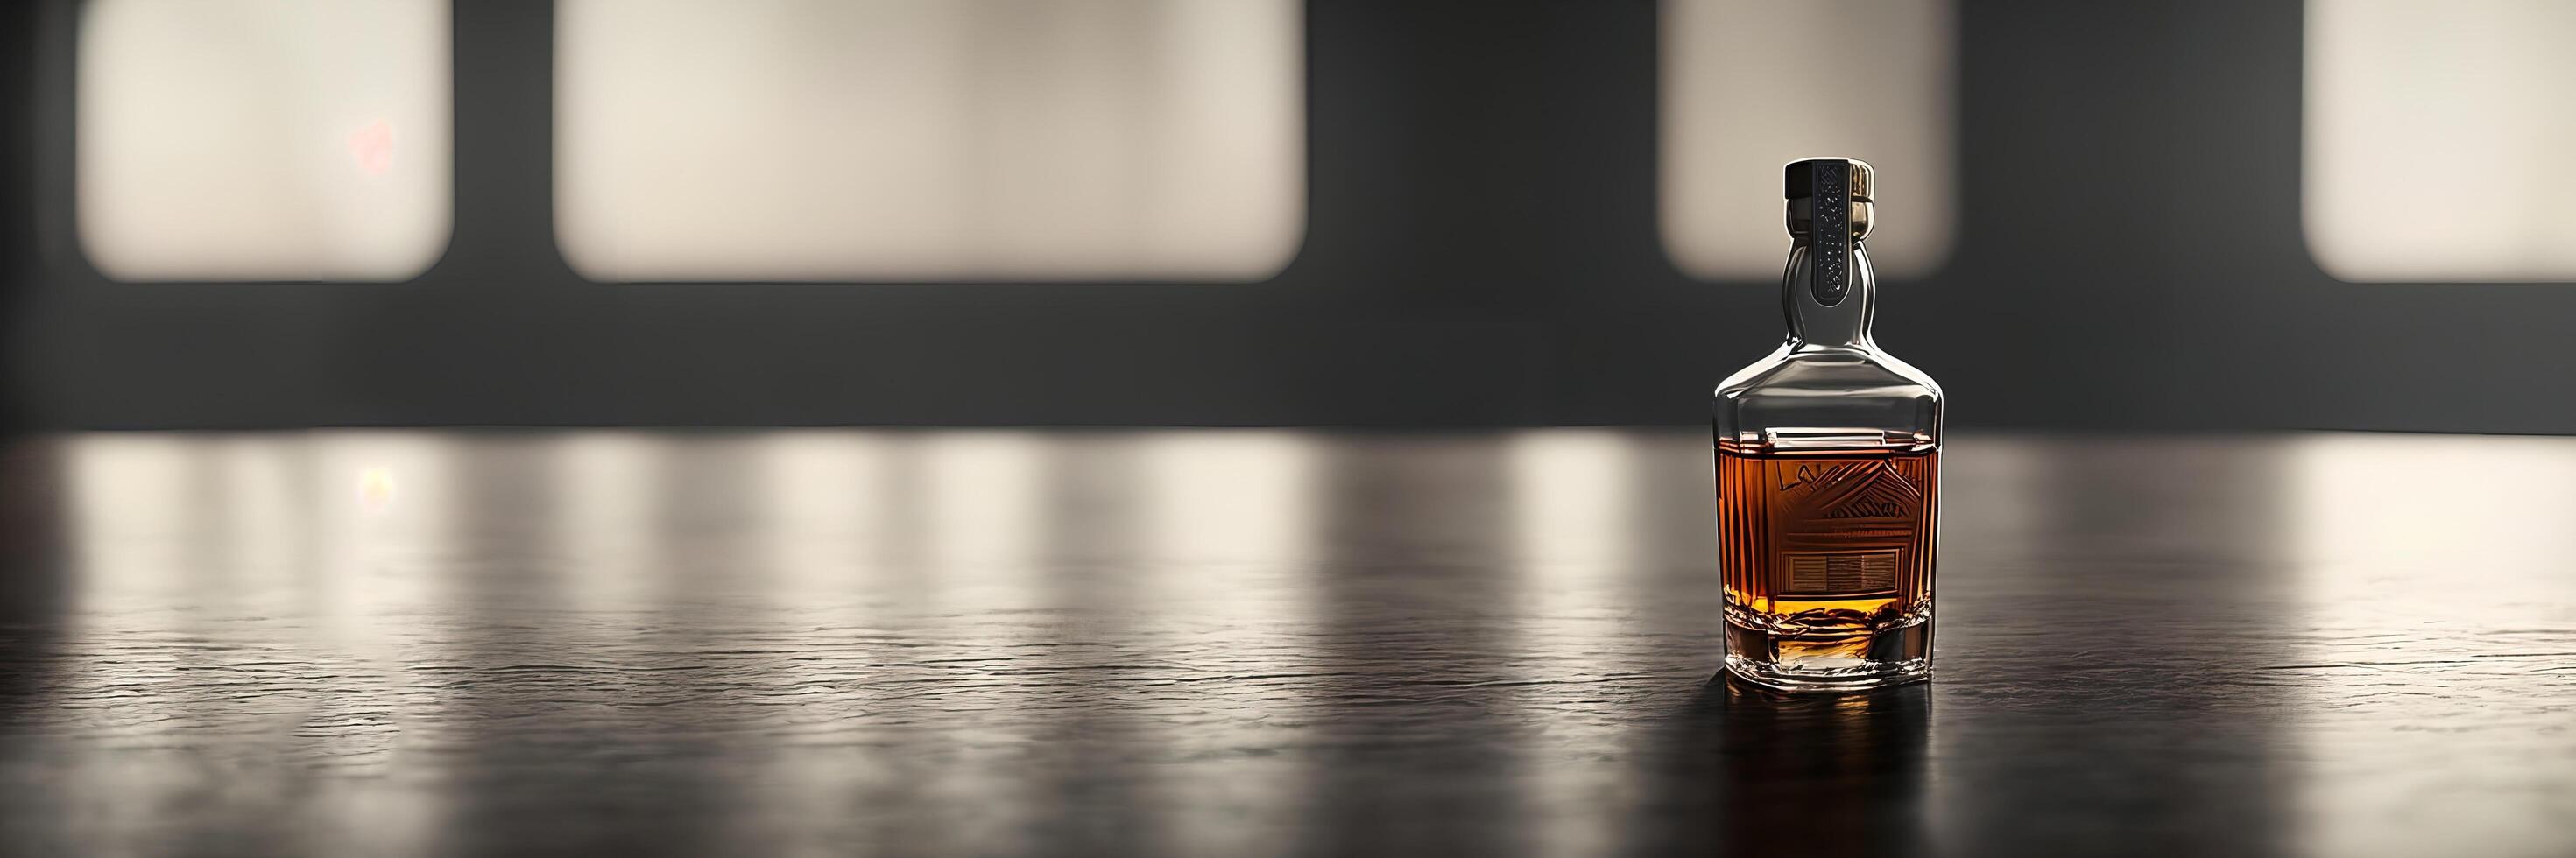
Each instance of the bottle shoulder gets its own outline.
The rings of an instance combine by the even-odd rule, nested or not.
[[[1836,395],[1940,400],[1943,395],[1939,385],[1925,373],[1880,349],[1784,347],[1732,374],[1719,384],[1715,393],[1721,400],[1758,395]]]
[[[1944,403],[1942,389],[1921,371],[1876,349],[1787,347],[1729,377],[1716,391],[1714,425],[1722,442],[1766,443],[1788,437],[1845,438],[1910,438],[1937,445]]]

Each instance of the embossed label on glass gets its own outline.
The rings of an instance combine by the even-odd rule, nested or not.
[[[1768,605],[1783,601],[1876,599],[1900,610],[1922,594],[1932,531],[1932,487],[1938,454],[1932,451],[1863,448],[1796,452],[1746,449],[1720,450],[1720,534],[1728,580],[1741,599]]]
[[[1783,594],[1850,596],[1881,594],[1894,590],[1895,570],[1911,540],[1926,495],[1915,480],[1909,480],[1899,458],[1816,458],[1766,460],[1778,502],[1771,520],[1778,553],[1773,572]],[[1805,567],[1816,571],[1802,576]]]

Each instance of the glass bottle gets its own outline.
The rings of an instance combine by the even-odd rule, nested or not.
[[[1870,229],[1872,169],[1857,159],[1817,158],[1786,166],[1787,222],[1793,240],[1782,290],[1789,332],[1780,349],[1729,377],[1715,392],[1714,411],[1720,564],[1725,583],[1726,670],[1757,685],[1787,690],[1849,690],[1920,681],[1930,676],[1941,393],[1931,378],[1880,349],[1870,335],[1877,287],[1863,242]]]

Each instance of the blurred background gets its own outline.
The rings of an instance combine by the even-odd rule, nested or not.
[[[2541,433],[2576,431],[2576,399],[2558,395],[2576,358],[2576,223],[2550,155],[2576,143],[2576,111],[2555,96],[2576,11],[2555,2],[1533,2],[588,0],[197,3],[174,0],[41,0],[8,7],[2,185],[9,419],[20,428],[528,425],[1690,425],[1704,420],[1707,388],[1778,340],[1779,163],[1808,153],[1865,157],[1881,169],[1882,342],[1949,388],[1954,426],[2153,430],[2315,428]]]
[[[1570,855],[1815,851],[1956,854],[2570,855],[2576,776],[2576,446],[2566,440],[2271,430],[2575,434],[2576,178],[2553,157],[2576,148],[2576,4],[2549,0],[1801,0],[24,0],[0,6],[0,471],[0,854],[783,854]],[[1706,408],[1713,385],[1781,341],[1782,162],[1819,154],[1876,164],[1880,342],[1945,385],[1952,433],[1942,463],[1940,683],[1793,706],[1710,680],[1722,656]]]

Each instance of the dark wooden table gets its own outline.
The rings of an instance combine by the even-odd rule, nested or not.
[[[1710,681],[1719,657],[1707,446],[1698,433],[1579,431],[1414,436],[1250,431],[1082,433],[812,431],[771,433],[331,433],[89,436],[21,441],[6,457],[6,585],[0,585],[0,855],[784,854],[1413,855],[2028,853],[2566,856],[2576,848],[2576,441],[2352,435],[2105,439],[1963,436],[1948,451],[1934,684],[1851,698],[1784,698]]]

